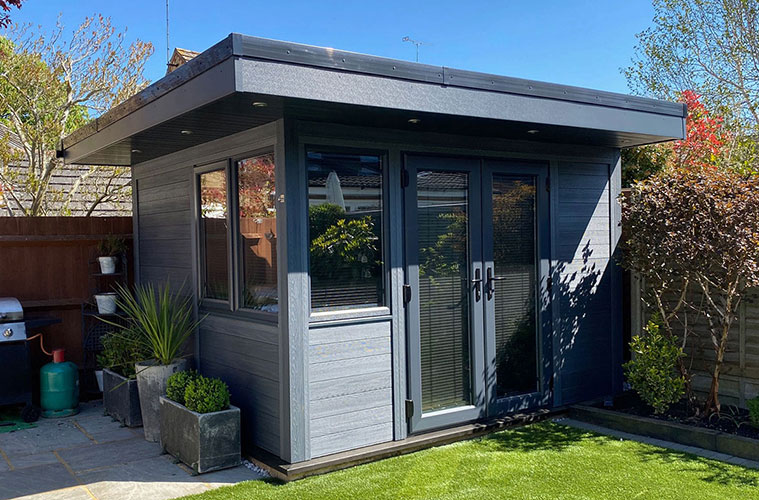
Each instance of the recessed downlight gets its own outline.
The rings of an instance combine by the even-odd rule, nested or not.
[[[417,118],[410,118],[408,121],[408,123],[415,124],[417,124],[421,122],[421,119]]]
[[[180,131],[180,133],[183,135],[190,135],[194,132],[193,131],[188,129],[185,129]]]
[[[131,149],[131,153],[135,154],[139,154],[142,153],[142,150],[138,149]]]
[[[252,104],[253,107],[262,108],[267,107],[268,105],[268,103],[261,101],[254,101]]]
[[[528,132],[526,133],[533,135],[539,133],[539,130],[535,129],[531,129],[526,131]]]

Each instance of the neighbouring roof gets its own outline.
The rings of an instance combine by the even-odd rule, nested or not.
[[[97,168],[87,165],[72,165],[68,164],[55,171],[50,179],[48,200],[45,204],[45,210],[50,215],[62,215],[63,197],[69,193],[77,182],[80,184],[68,204],[67,214],[74,216],[85,216],[94,202],[103,192],[109,182],[114,186],[129,185],[131,178],[130,173],[126,172],[115,179],[108,168]],[[123,196],[113,200],[99,203],[89,216],[118,216],[131,215],[132,205],[131,196]],[[28,172],[28,165],[26,160],[19,159],[6,167],[15,184],[22,184]],[[7,139],[10,146],[18,151],[19,157],[23,158],[23,146],[17,135],[5,125],[0,124],[0,138]],[[21,204],[27,209],[33,200],[22,190],[13,190]],[[0,195],[0,216],[8,215],[9,207],[5,205],[6,201]],[[17,205],[12,200],[7,200],[13,214],[20,215]],[[0,191],[4,187],[0,180]]]
[[[686,109],[683,104],[581,88],[410,62],[320,47],[233,34],[188,61],[152,85],[62,140],[61,153],[68,161],[129,165],[282,118],[284,110],[295,110],[312,120],[331,120],[351,124],[542,141],[624,147],[678,139],[684,137]],[[251,103],[257,99],[267,102],[268,108],[252,109]],[[408,117],[422,117],[421,125],[409,127]],[[531,127],[541,130],[539,136],[524,136]],[[191,128],[195,132],[180,138],[179,131]]]
[[[181,48],[175,48],[173,53],[167,65],[167,70],[166,74],[171,73],[179,67],[188,62],[200,54],[199,52]]]

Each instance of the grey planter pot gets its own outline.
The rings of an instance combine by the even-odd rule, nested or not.
[[[153,359],[135,364],[144,435],[146,440],[152,442],[158,442],[160,437],[160,403],[159,398],[165,394],[167,380],[173,373],[186,370],[188,363],[186,359],[180,359],[169,365],[157,365]]]
[[[240,409],[230,405],[229,409],[216,412],[203,414],[195,412],[165,397],[160,397],[161,433],[161,448],[180,460],[199,474],[236,466],[241,463],[240,426]]]
[[[128,379],[108,369],[103,369],[103,403],[105,413],[128,427],[138,427],[142,425],[142,418],[138,390],[138,385],[136,379]]]

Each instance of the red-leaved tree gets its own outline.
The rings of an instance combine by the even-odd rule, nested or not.
[[[10,23],[10,16],[7,12],[11,11],[11,7],[21,8],[21,5],[24,0],[0,0],[0,8],[4,12],[0,16],[0,27],[7,27]]]

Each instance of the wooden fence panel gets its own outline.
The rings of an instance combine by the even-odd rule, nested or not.
[[[96,282],[99,278],[91,275],[97,268],[97,243],[109,235],[116,235],[125,239],[128,247],[127,262],[129,277],[133,274],[131,243],[132,239],[132,217],[0,217],[0,297],[17,297],[22,303],[26,317],[51,316],[60,318],[62,323],[41,329],[47,349],[66,348],[67,359],[82,366],[81,304],[92,300],[92,292],[111,286],[107,281]],[[47,360],[39,355],[39,345],[34,340],[33,352],[38,364]],[[33,330],[28,335],[39,333]]]

